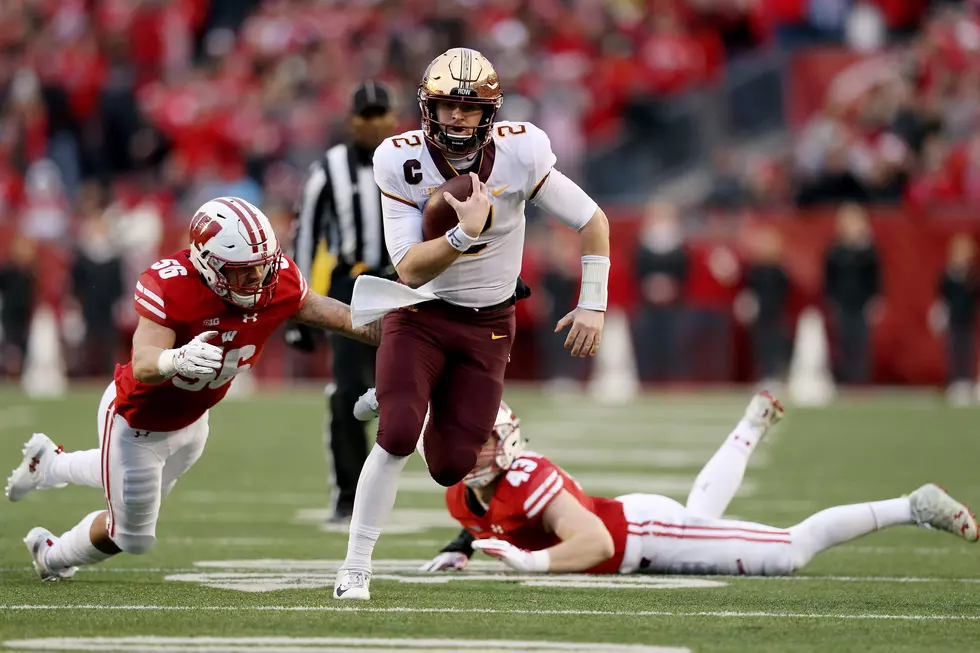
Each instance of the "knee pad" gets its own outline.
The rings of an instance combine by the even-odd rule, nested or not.
[[[155,541],[155,535],[134,535],[117,531],[115,535],[111,537],[112,540],[120,550],[126,553],[134,555],[141,555],[150,551]]]
[[[113,513],[112,517],[121,538],[126,539],[149,537],[149,544],[122,542],[115,543],[124,551],[142,553],[148,551],[154,540],[162,495],[162,469],[155,468],[129,469],[122,475],[122,501],[112,500]],[[132,546],[139,551],[129,551],[128,545]]]

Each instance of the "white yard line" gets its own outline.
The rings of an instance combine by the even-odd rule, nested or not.
[[[167,574],[200,573],[205,569],[243,570],[268,573],[292,571],[299,572],[335,571],[343,561],[337,560],[287,560],[268,559],[262,560],[214,561],[198,562],[195,567],[153,568],[129,567],[84,567],[78,570],[82,574],[118,573],[162,573]],[[980,584],[980,578],[908,577],[815,576],[655,576],[659,578],[697,578],[724,579],[732,581],[806,582],[903,583],[953,583]],[[414,560],[379,560],[375,562],[375,572],[427,576],[415,573],[418,567],[429,560],[418,559]],[[500,563],[478,560],[471,563],[470,570],[482,572],[501,572],[491,579],[485,582],[518,581],[522,576],[507,571]],[[0,568],[0,573],[18,573],[33,572],[33,568],[29,566]],[[610,578],[630,579],[644,577],[640,575],[622,577],[614,575]],[[582,578],[601,580],[604,576],[581,575]],[[561,575],[562,578],[576,577],[576,575]],[[543,579],[557,576],[534,576]],[[630,584],[624,583],[622,588],[628,588]]]
[[[78,610],[109,611],[227,612],[243,611],[258,612],[338,612],[433,614],[485,614],[571,616],[616,616],[631,617],[660,616],[675,617],[817,619],[846,620],[942,621],[980,621],[980,615],[867,614],[847,614],[741,611],[709,611],[687,612],[679,611],[551,610],[471,608],[436,608],[337,606],[292,606],[282,605],[260,606],[198,606],[148,605],[105,605],[84,604],[80,605],[0,605],[0,611],[55,611]]]

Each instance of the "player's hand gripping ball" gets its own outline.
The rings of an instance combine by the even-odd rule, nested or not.
[[[465,203],[471,196],[475,185],[486,193],[486,187],[478,179],[474,180],[475,175],[461,175],[449,179],[433,192],[423,211],[423,219],[422,223],[423,237],[426,241],[443,237],[446,232],[461,222],[456,209],[444,198],[444,193],[448,193],[460,203]],[[489,216],[489,199],[487,199],[487,208],[481,212],[484,217]],[[468,226],[463,225],[464,231],[472,231]]]

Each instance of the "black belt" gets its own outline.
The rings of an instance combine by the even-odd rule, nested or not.
[[[504,301],[497,304],[485,307],[474,308],[457,305],[441,300],[437,300],[434,303],[455,309],[464,309],[475,312],[487,312],[504,309],[513,306],[519,301],[526,299],[531,296],[532,292],[530,287],[526,284],[522,278],[518,276],[514,295]]]
[[[490,312],[505,309],[515,305],[517,300],[516,296],[511,296],[510,298],[497,304],[483,307],[469,307],[455,304],[439,299],[418,305],[423,306],[430,304],[456,311],[463,312]]]

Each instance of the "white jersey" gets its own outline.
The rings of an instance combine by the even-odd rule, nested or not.
[[[493,125],[493,139],[477,156],[476,164],[479,177],[491,191],[491,213],[484,229],[474,245],[425,287],[439,298],[457,305],[478,308],[501,303],[513,295],[522,264],[525,226],[524,206],[527,201],[540,202],[551,177],[561,177],[565,185],[572,184],[552,168],[556,161],[547,134],[529,122],[498,122]],[[424,139],[422,130],[413,130],[385,140],[374,153],[374,177],[381,191],[386,245],[396,268],[411,247],[422,241],[422,210],[434,191],[450,178],[458,174],[440,150]],[[578,230],[589,221],[596,209],[596,204],[575,187],[587,201],[551,202],[546,205],[562,222]]]

